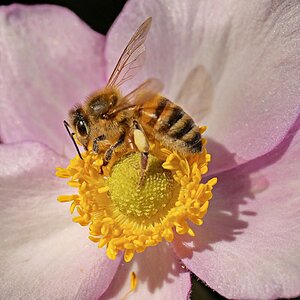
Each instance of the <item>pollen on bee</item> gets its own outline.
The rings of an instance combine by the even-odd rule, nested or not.
[[[146,138],[144,134],[141,130],[137,129],[135,129],[133,133],[134,135],[134,142],[136,146],[140,152],[148,152],[149,148],[149,145]]]

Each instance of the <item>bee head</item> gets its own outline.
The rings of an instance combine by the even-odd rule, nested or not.
[[[88,139],[90,132],[90,128],[88,120],[84,113],[83,109],[81,107],[77,107],[69,112],[69,117],[71,125],[76,134],[77,138],[84,147],[86,150],[87,146]]]
[[[105,91],[96,92],[89,97],[86,104],[87,106],[87,113],[97,119],[105,119],[107,118],[110,111],[116,106],[118,102],[119,96],[117,92],[112,90],[103,90]]]

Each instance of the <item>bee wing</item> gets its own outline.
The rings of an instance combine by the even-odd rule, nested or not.
[[[134,107],[141,105],[156,96],[163,89],[163,85],[159,79],[154,78],[150,78],[143,83],[123,98],[119,105],[118,105],[112,113],[113,114],[122,110]]]
[[[194,121],[198,122],[204,118],[211,111],[214,94],[213,83],[212,79],[210,75],[204,66],[200,65],[191,70],[186,79],[182,85],[179,93],[176,99],[176,103],[181,106],[189,113],[192,115],[199,116]],[[185,104],[187,101],[188,98],[191,103],[197,103],[197,107],[186,107]]]
[[[135,106],[140,105],[146,102],[154,97],[159,93],[161,92],[163,88],[163,84],[159,79],[155,78],[150,78],[143,83],[127,95],[125,97],[127,105],[131,106]]]
[[[152,18],[150,17],[143,23],[142,23],[132,37],[122,54],[108,81],[107,86],[115,86],[119,87],[125,82],[130,79],[134,77],[134,76],[143,64],[145,60],[145,47],[144,43],[145,41],[151,25]]]

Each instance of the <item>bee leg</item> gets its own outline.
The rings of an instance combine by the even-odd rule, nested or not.
[[[136,121],[133,121],[133,126],[132,131],[133,129],[133,135],[134,143],[137,148],[141,153],[141,176],[139,184],[143,184],[142,183],[144,179],[145,173],[147,169],[148,162],[149,148],[149,144],[146,137],[143,129],[140,124]]]
[[[145,174],[147,167],[148,163],[148,159],[149,153],[147,152],[141,152],[141,174],[139,182],[139,186],[140,185],[142,184],[144,180]]]
[[[101,135],[99,136],[93,140],[93,152],[95,153],[99,153],[99,149],[100,151],[99,147],[98,142],[102,141],[106,139],[105,135]],[[103,174],[103,170],[101,165],[100,170],[100,172],[98,173]]]
[[[98,137],[94,139],[93,144],[93,151],[96,153],[100,152],[99,151],[99,147],[98,142],[101,141],[105,140],[106,139],[105,135],[102,135],[98,136]]]
[[[106,151],[104,155],[104,161],[102,166],[100,170],[100,173],[103,174],[103,167],[108,165],[108,164],[112,157],[113,153],[117,147],[121,146],[124,143],[125,139],[125,133],[122,133],[119,138],[117,142],[110,146]]]
[[[128,145],[131,151],[133,152],[135,149],[136,151],[136,149],[133,138],[129,135],[128,136]]]

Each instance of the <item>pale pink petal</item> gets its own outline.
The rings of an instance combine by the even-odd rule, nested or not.
[[[204,226],[194,228],[197,234],[193,241],[185,241],[185,246],[181,245],[180,238],[175,244],[176,251],[188,268],[203,280],[212,288],[226,297],[237,299],[275,299],[285,297],[295,297],[300,295],[300,202],[300,171],[299,164],[300,142],[300,130],[295,137],[291,131],[286,138],[283,146],[276,149],[272,153],[235,170],[224,173],[218,177],[218,183],[214,191],[214,196],[204,221]],[[300,118],[293,130],[299,130],[300,126]]]
[[[132,300],[139,299],[163,299],[167,300],[180,299],[187,299],[190,292],[191,285],[190,276],[190,272],[186,270],[178,258],[174,255],[172,247],[166,244],[160,244],[160,245],[148,248],[145,252],[136,255],[131,263],[121,263],[120,267],[116,275],[108,289],[101,299],[122,299],[130,289],[130,278],[132,271],[136,274],[138,281],[137,287],[135,291],[130,293],[128,299]]]
[[[74,189],[67,189],[64,180],[54,177],[54,167],[66,163],[51,151],[37,143],[10,144],[0,146],[1,171],[0,178],[0,213],[1,225],[0,229],[1,243],[0,247],[1,297],[7,299],[98,299],[109,285],[119,265],[119,259],[112,261],[106,258],[105,251],[100,249],[88,239],[88,229],[72,222],[68,204],[57,203],[56,197],[61,194],[73,193]]]
[[[63,120],[68,118],[68,112],[74,104],[82,102],[88,94],[94,90],[103,86],[104,70],[103,48],[104,44],[104,37],[94,32],[75,15],[65,8],[47,5],[39,6],[30,6],[13,5],[0,7],[0,107],[1,111],[0,136],[4,143],[26,140],[34,140],[43,142],[60,153],[65,153],[66,147],[71,148],[71,154],[75,151],[63,125]]]
[[[236,154],[235,161],[241,163],[265,154],[279,144],[299,114],[300,80],[300,7],[295,0],[280,2],[256,0],[245,3],[237,0],[225,1],[149,1],[132,0],[127,3],[121,14],[109,32],[105,53],[108,60],[108,74],[112,69],[120,53],[139,24],[149,16],[153,16],[153,24],[147,40],[147,61],[144,69],[134,81],[134,85],[148,77],[158,77],[164,82],[166,95],[175,101],[179,95],[184,99],[180,103],[199,123],[208,125],[207,135],[222,145],[232,154]],[[222,161],[217,165],[222,169],[221,164],[225,162],[227,169],[235,165],[234,160],[230,165],[221,155],[215,155],[214,159]],[[201,118],[204,113],[208,114],[205,118]]]

